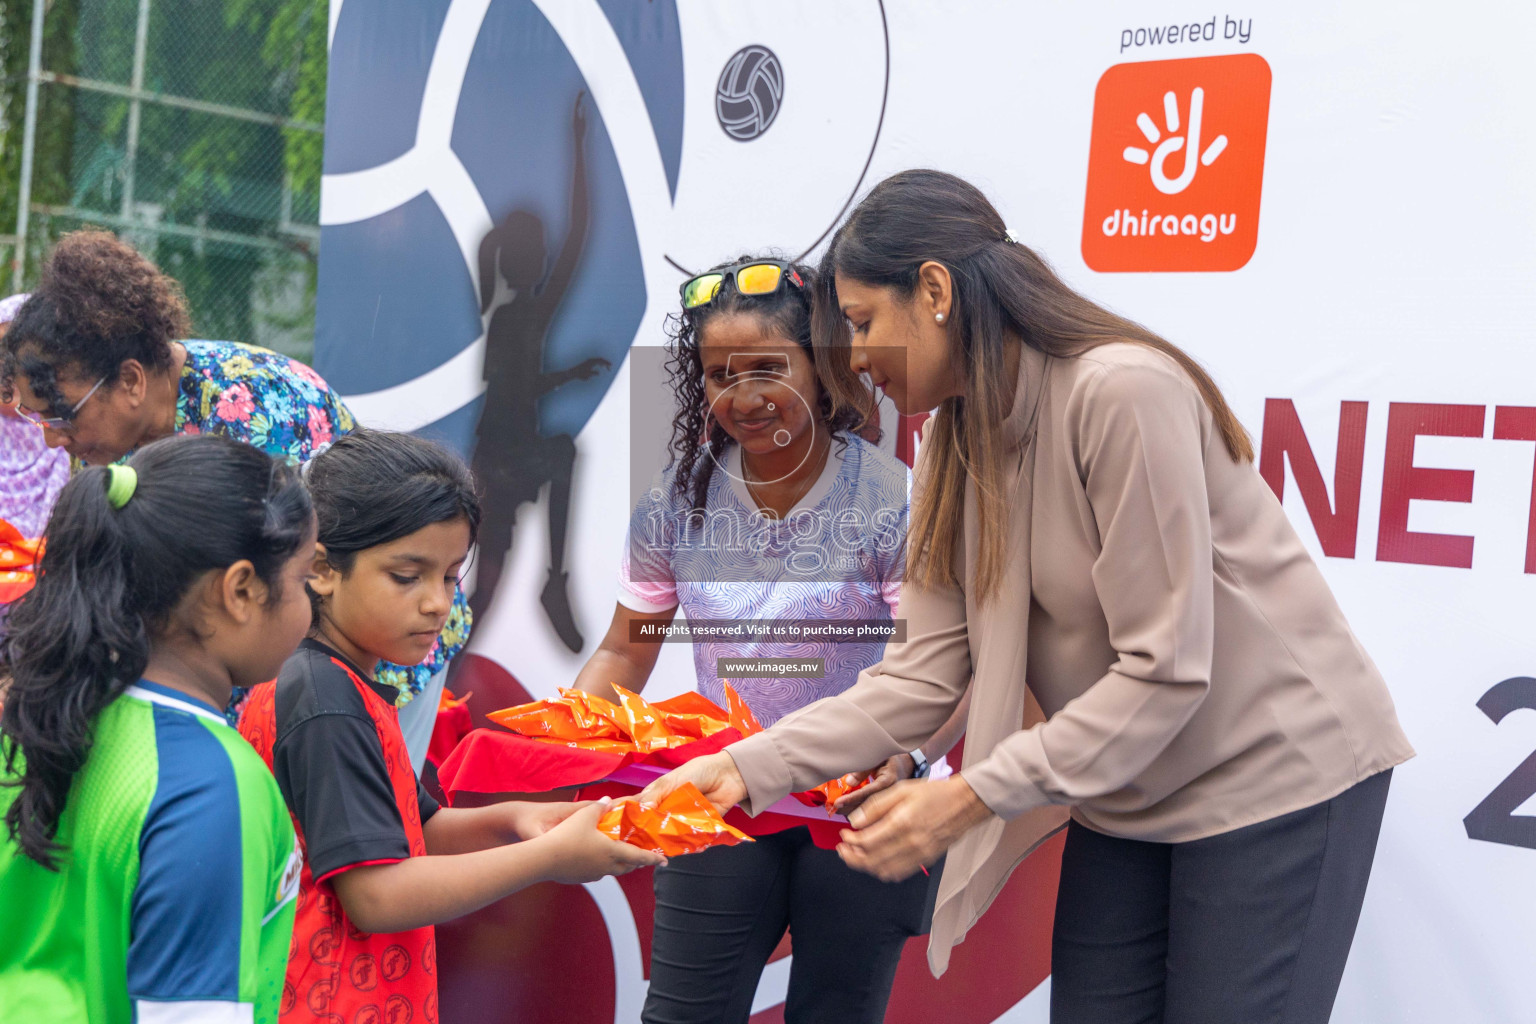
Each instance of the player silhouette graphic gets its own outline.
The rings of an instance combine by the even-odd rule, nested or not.
[[[477,426],[472,468],[484,494],[484,518],[479,532],[476,583],[469,603],[477,623],[491,605],[511,547],[518,507],[537,500],[542,487],[548,483],[549,573],[540,600],[557,634],[573,653],[582,650],[583,638],[572,617],[563,562],[576,446],[570,434],[544,436],[539,429],[539,398],[571,381],[588,379],[612,364],[597,356],[564,370],[546,372],[543,363],[548,331],[582,256],[589,215],[583,92],[578,92],[572,122],[575,153],[568,233],[552,266],[548,267],[544,224],[535,213],[514,209],[484,239],[478,251],[481,315],[489,313],[484,360],[485,400]]]

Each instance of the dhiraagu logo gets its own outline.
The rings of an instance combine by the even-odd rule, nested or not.
[[[1139,146],[1127,146],[1122,157],[1132,164],[1150,164],[1152,182],[1159,192],[1170,195],[1178,194],[1190,186],[1199,163],[1209,167],[1224,150],[1228,141],[1226,134],[1217,135],[1203,153],[1199,152],[1205,91],[1197,85],[1190,94],[1186,135],[1177,134],[1181,126],[1178,96],[1170,90],[1163,95],[1164,123],[1169,136],[1164,140],[1158,127],[1146,112],[1139,114],[1135,122],[1149,144],[1157,147],[1151,153]],[[1167,158],[1183,150],[1184,168],[1174,179],[1168,176],[1166,166]]]
[[[1099,81],[1094,104],[1082,241],[1084,261],[1097,271],[1231,271],[1246,265],[1257,244],[1271,74],[1267,61],[1253,53],[1202,58],[1123,64],[1108,69]]]

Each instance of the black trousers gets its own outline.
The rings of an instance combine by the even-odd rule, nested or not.
[[[732,847],[721,847],[675,859],[655,873],[656,906],[649,991],[642,1016],[644,1024],[716,1024],[747,1021],[755,991],[767,959],[789,928],[794,954],[785,1009],[786,1024],[881,1022],[906,940],[927,927],[929,877],[922,874],[893,885],[846,867],[834,851],[815,848],[807,829],[795,828]]]
[[[1113,838],[1072,822],[1066,838],[1053,938],[1051,1024],[1327,1024],[1349,953],[1369,877],[1390,782],[1390,770],[1367,779],[1327,802],[1223,834],[1185,843],[1167,844]]]

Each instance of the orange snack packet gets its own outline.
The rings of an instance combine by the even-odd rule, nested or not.
[[[724,684],[728,707],[728,725],[738,731],[743,738],[761,732],[762,728],[746,703],[729,684]]]
[[[620,698],[620,728],[627,731],[637,752],[644,753],[681,746],[701,739],[727,728],[728,724],[719,717],[719,709],[702,697],[693,702],[651,704],[637,694],[615,684],[614,688]],[[691,710],[700,704],[708,707],[710,711]],[[686,711],[671,710],[678,706],[690,708]]]
[[[612,839],[670,857],[698,852],[711,846],[728,845],[753,841],[748,835],[726,823],[695,785],[687,783],[665,796],[655,808],[645,808],[637,801],[624,801],[613,806],[599,819],[598,830]]]
[[[720,708],[696,691],[689,691],[671,698],[653,703],[652,708],[661,713],[668,727],[674,734],[692,739],[702,739],[731,726],[722,716]]]
[[[656,708],[673,717],[700,716],[717,720],[722,720],[721,708],[697,691],[689,690],[664,700],[653,702]]]
[[[693,741],[697,737],[677,735],[671,730],[664,714],[637,694],[615,684],[613,688],[620,698],[620,728],[627,733],[637,752],[647,753]]]
[[[850,773],[807,791],[804,795],[809,798],[806,802],[814,806],[823,805],[827,808],[829,814],[834,814],[833,806],[838,799],[867,785],[870,777],[860,778],[859,773]]]
[[[634,749],[627,743],[628,733],[620,724],[623,716],[619,707],[612,702],[581,691],[561,688],[561,698],[536,701],[489,713],[487,717],[492,721],[520,734],[540,739],[548,739],[586,747],[589,741],[626,741],[625,751]],[[590,749],[611,749],[607,742]]]

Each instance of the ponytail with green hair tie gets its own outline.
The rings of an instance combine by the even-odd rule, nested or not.
[[[132,467],[124,465],[113,465],[108,467],[107,499],[113,509],[120,510],[126,505],[136,491],[138,479],[137,472]]]

